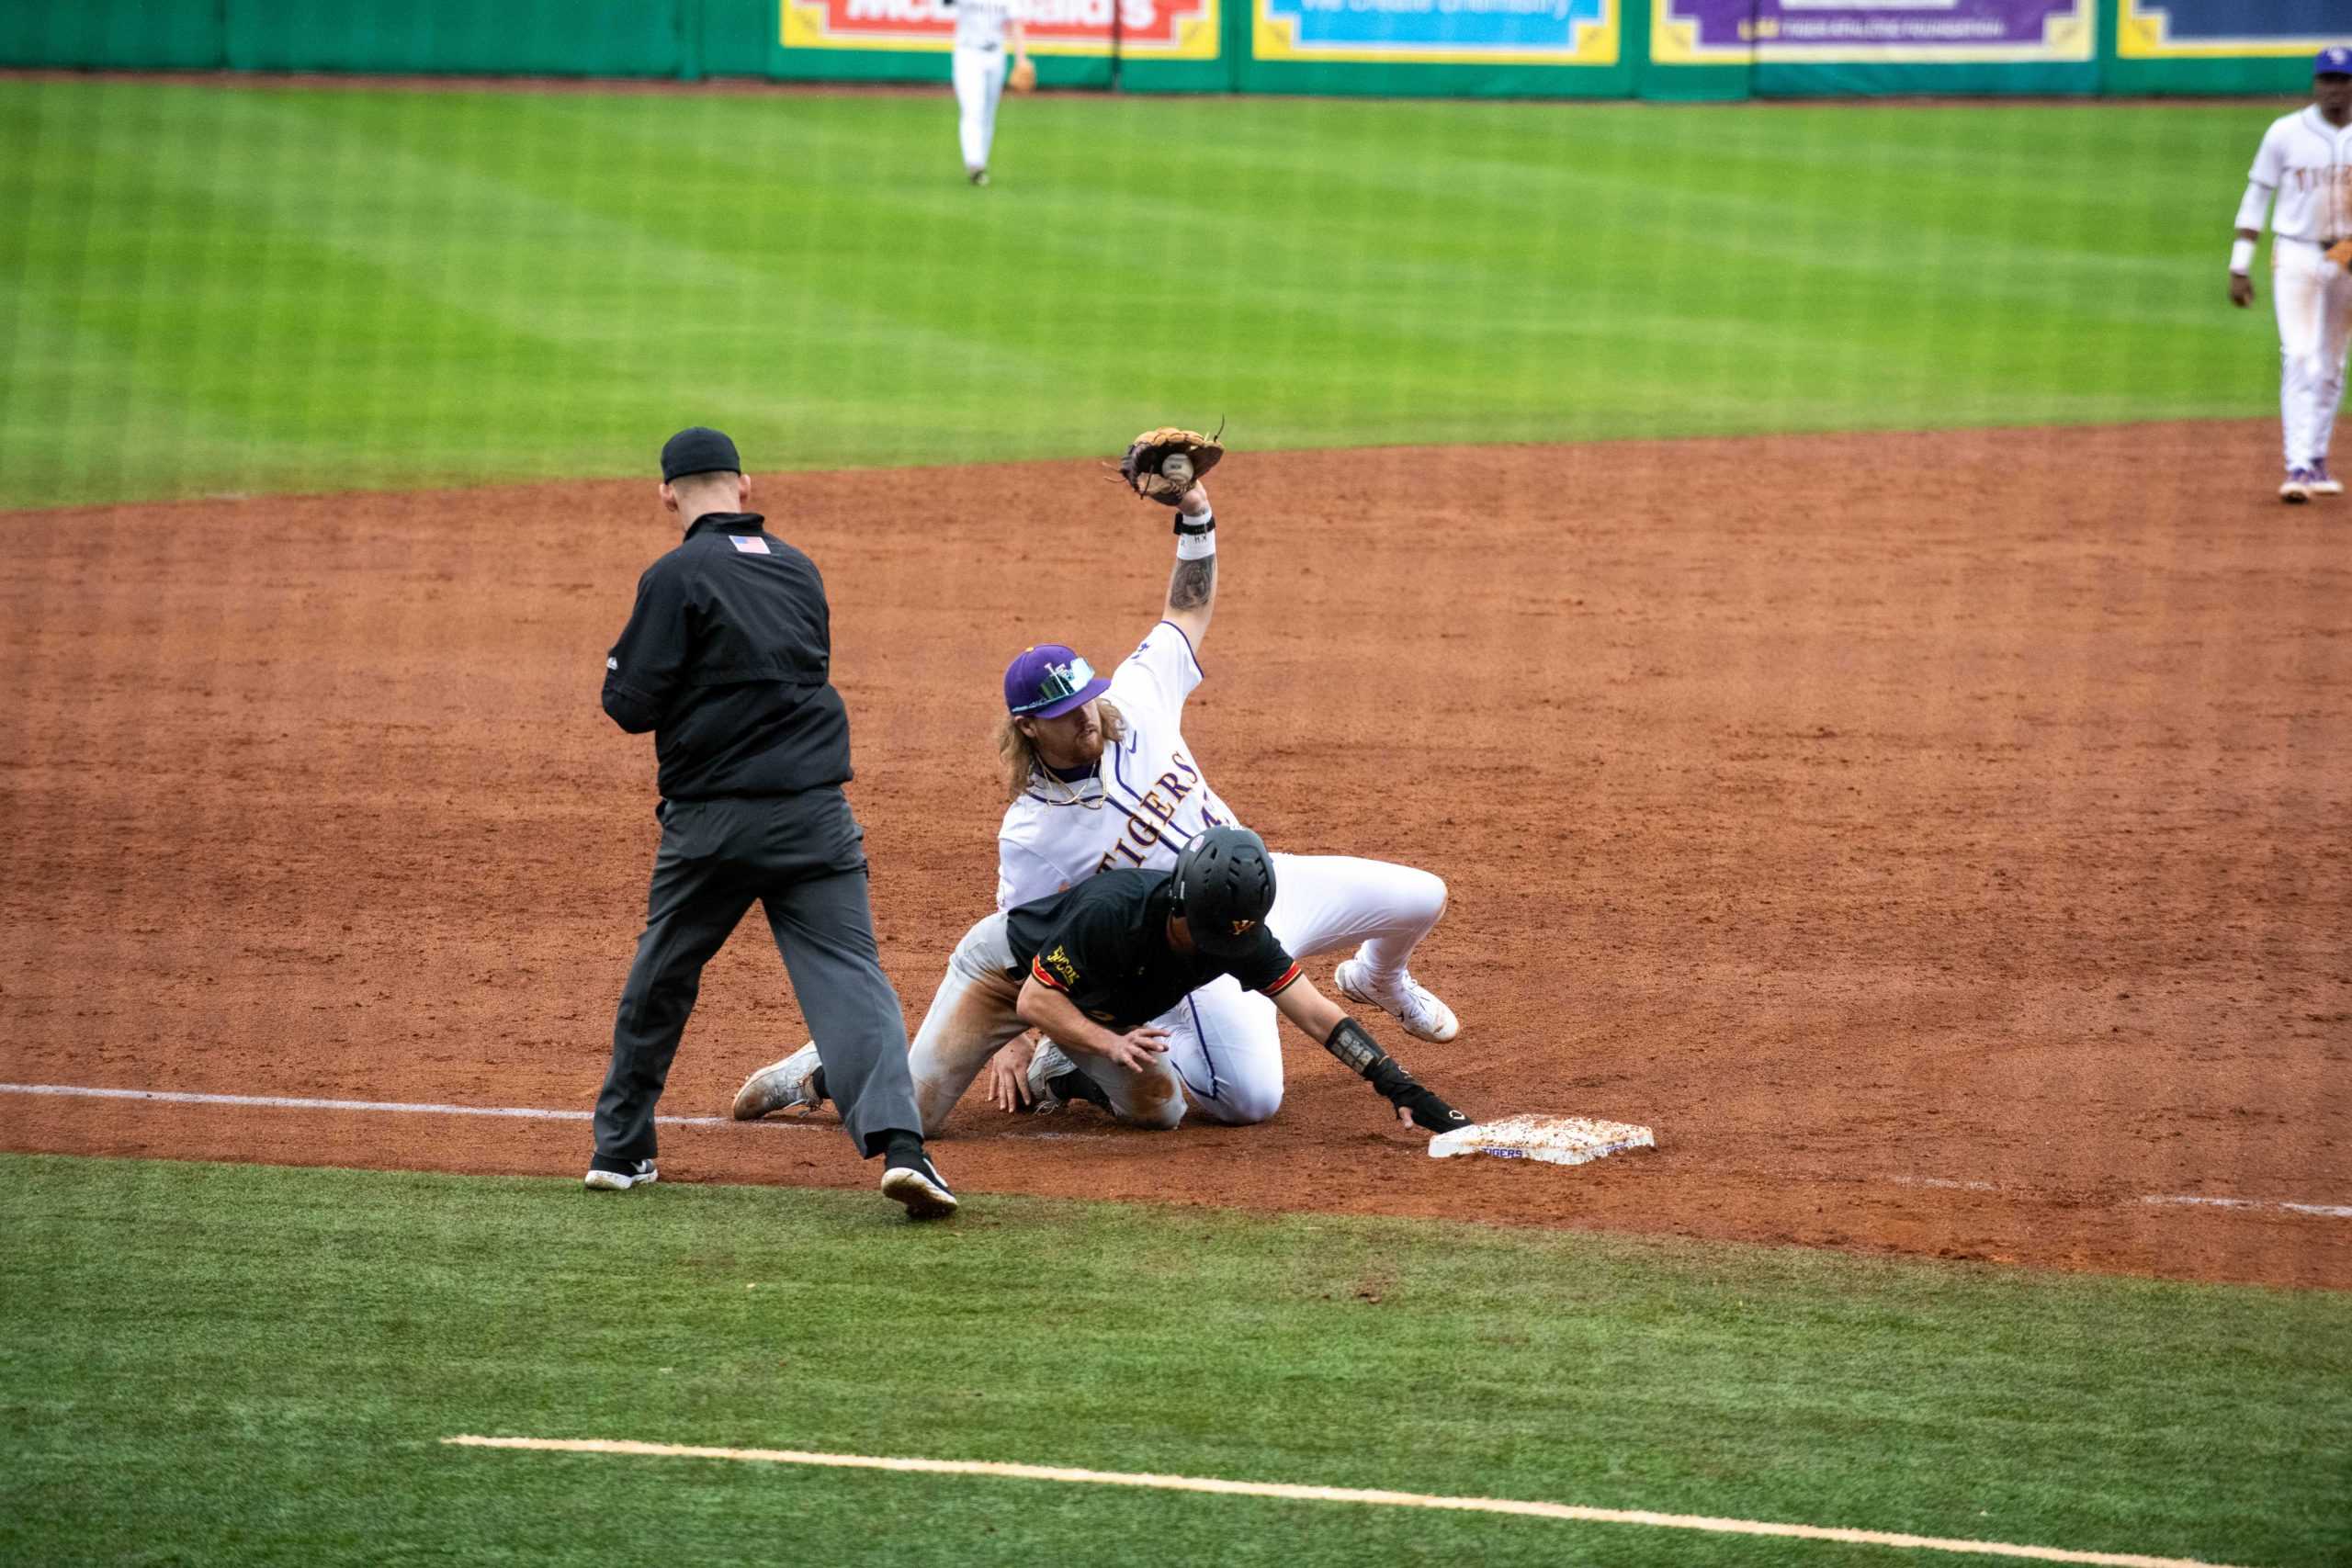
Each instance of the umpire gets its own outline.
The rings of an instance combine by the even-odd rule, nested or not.
[[[588,1189],[618,1191],[657,1180],[654,1111],[708,963],[755,900],[761,903],[823,1061],[829,1090],[862,1157],[888,1156],[880,1188],[918,1220],[949,1216],[957,1201],[925,1153],[912,1095],[901,1003],[878,964],[862,832],[840,787],[852,777],[846,709],[830,682],[830,615],[821,579],[808,557],[764,531],[761,515],[742,510],[752,492],[732,441],[719,431],[695,426],[673,436],[662,449],[662,503],[685,522],[684,540],[642,573],[631,618],[607,659],[602,706],[625,732],[655,734],[662,834],[651,877],[648,919],[617,1010],[611,1064],[597,1103]]]

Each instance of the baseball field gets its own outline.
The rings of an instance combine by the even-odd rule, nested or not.
[[[1007,108],[989,189],[964,185],[942,95],[0,79],[0,1561],[46,1563],[811,1562],[2331,1563],[2352,1551],[2352,502],[2277,504],[2276,335],[2223,299],[2224,231],[2270,104],[1731,107],[1044,97]],[[1168,578],[1166,520],[1107,481],[1105,463],[1139,427],[1225,420],[1218,617],[1185,729],[1219,788],[1277,848],[1380,856],[1444,875],[1453,905],[1414,968],[1464,1020],[1445,1046],[1373,1031],[1458,1104],[1645,1123],[1660,1146],[1579,1168],[1429,1157],[1358,1082],[1299,1041],[1274,1122],[1159,1134],[965,1106],[935,1149],[965,1207],[949,1225],[905,1225],[830,1119],[728,1122],[735,1084],[806,1032],[757,921],[714,962],[664,1100],[661,1184],[607,1199],[582,1192],[593,1106],[657,835],[650,750],[603,718],[594,694],[639,570],[675,539],[652,496],[662,438],[696,422],[736,436],[772,526],[825,569],[885,964],[913,1014],[994,886],[996,679],[1010,651],[1051,637],[1112,663],[1151,625]]]

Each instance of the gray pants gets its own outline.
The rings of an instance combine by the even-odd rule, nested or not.
[[[783,797],[665,802],[660,812],[663,832],[651,879],[648,920],[617,1010],[612,1059],[594,1118],[598,1156],[625,1162],[654,1157],[654,1110],[699,989],[700,975],[755,900],[763,906],[810,1032],[820,1044],[827,1090],[862,1156],[883,1153],[890,1133],[918,1133],[901,1003],[880,966],[871,918],[862,831],[840,789],[828,787]]]

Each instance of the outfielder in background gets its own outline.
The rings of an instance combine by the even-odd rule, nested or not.
[[[888,1156],[880,1189],[918,1220],[949,1216],[957,1201],[925,1153],[910,1090],[900,1000],[881,968],[870,910],[864,835],[841,788],[852,776],[847,710],[830,681],[830,610],[821,577],[808,557],[766,531],[762,516],[743,510],[752,491],[733,443],[722,432],[700,426],[680,432],[662,447],[661,501],[684,525],[684,540],[642,573],[629,622],[607,657],[602,706],[626,733],[654,733],[659,769],[661,841],[650,881],[647,919],[617,1010],[610,1065],[594,1113],[594,1154],[584,1184],[592,1190],[621,1191],[657,1180],[655,1109],[698,993],[701,974],[755,901],[763,906],[803,1012],[820,1039],[847,1132],[863,1157]]]
[[[912,1046],[914,1087],[927,1133],[940,1126],[986,1060],[993,1102],[1010,1111],[1027,1102],[1047,1111],[1083,1097],[1137,1124],[1172,1128],[1191,1107],[1216,1122],[1242,1125],[1270,1119],[1281,1104],[1283,1080],[1276,1003],[1226,975],[1151,1021],[1184,1096],[1125,1102],[1051,1042],[1032,1052],[992,959],[1003,913],[1052,897],[1108,869],[1169,870],[1200,835],[1238,819],[1209,782],[1181,729],[1183,702],[1204,677],[1197,653],[1209,629],[1216,585],[1216,524],[1205,489],[1195,482],[1223,454],[1208,438],[1170,428],[1137,438],[1125,462],[1130,479],[1149,499],[1175,501],[1176,557],[1160,620],[1111,679],[1101,678],[1072,649],[1053,643],[1025,649],[1007,668],[998,746],[1009,802],[999,830],[998,915],[973,927],[953,956]],[[1455,1014],[1409,974],[1408,960],[1445,910],[1446,885],[1426,871],[1363,858],[1275,853],[1278,893],[1264,923],[1284,950],[1297,957],[1353,948],[1333,977],[1343,996],[1390,1011],[1415,1038],[1442,1043],[1458,1032]],[[739,1120],[812,1105],[813,1053],[807,1048],[752,1074],[735,1102]],[[1182,463],[1181,489],[1159,471],[1170,461]]]
[[[1007,44],[1015,51],[1010,73],[1016,91],[1027,91],[1035,83],[1035,67],[1028,58],[1016,0],[949,0],[956,12],[952,73],[959,119],[959,139],[967,176],[972,185],[985,186],[989,183],[989,166],[999,106],[1008,82]]]
[[[2273,230],[2273,297],[2281,348],[2281,417],[2286,476],[2278,494],[2290,504],[2343,493],[2327,463],[2332,431],[2344,391],[2347,340],[2352,338],[2352,47],[2322,50],[2314,61],[2313,103],[2272,123],[2260,144],[2239,211],[2230,265],[2229,297],[2241,309],[2253,302],[2252,260],[2267,215]]]

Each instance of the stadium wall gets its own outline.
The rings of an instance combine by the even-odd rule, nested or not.
[[[2305,89],[2312,51],[2352,38],[2352,0],[1951,0],[1932,7],[1904,0],[1029,0],[1031,45],[1044,85],[1143,91],[1441,96],[1724,99],[1895,95],[2295,95]],[[0,66],[89,69],[171,69],[649,77],[759,76],[798,81],[944,83],[953,12],[944,0],[358,0],[329,6],[300,0],[26,0],[0,7]]]

